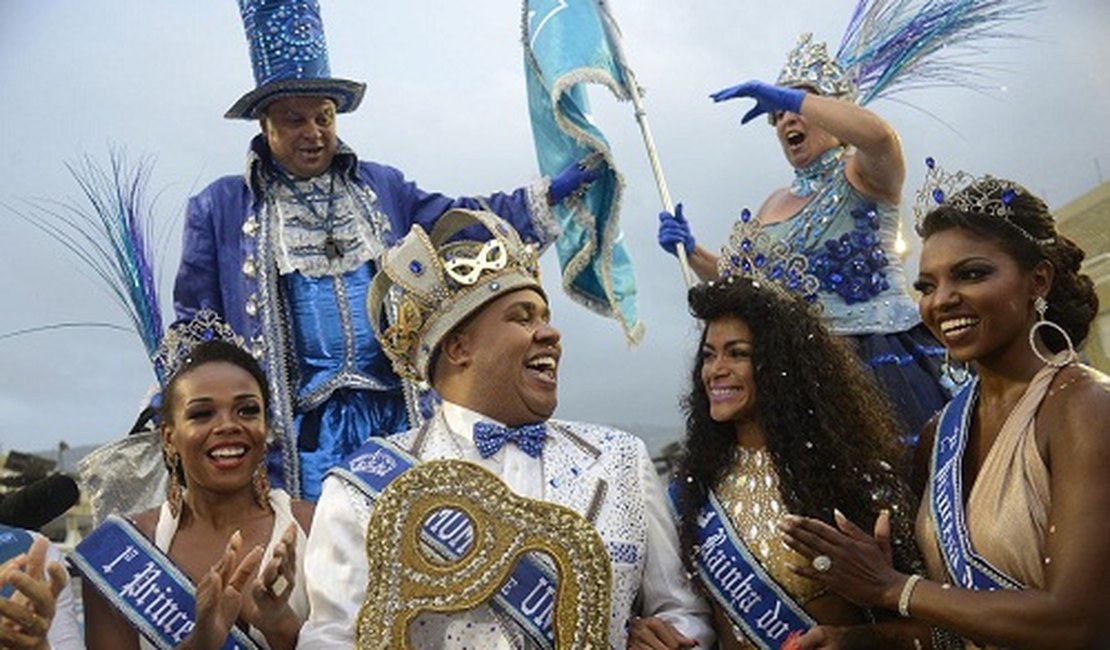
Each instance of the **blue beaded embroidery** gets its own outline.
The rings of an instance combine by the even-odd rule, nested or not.
[[[882,248],[879,233],[880,223],[876,205],[872,202],[863,204],[851,211],[855,223],[852,231],[843,234],[837,239],[829,240],[824,243],[824,249],[809,256],[809,269],[820,281],[822,290],[840,295],[847,304],[866,302],[889,288],[885,270],[889,262]]]

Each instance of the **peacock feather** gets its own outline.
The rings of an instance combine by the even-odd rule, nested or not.
[[[991,42],[1019,37],[1007,27],[1044,5],[1040,0],[860,0],[849,21],[836,56],[838,63],[854,77],[858,90],[858,102],[863,106],[875,99],[906,90],[942,85],[984,88],[984,73],[991,68],[980,58]]]
[[[146,189],[152,164],[146,159],[133,166],[129,165],[123,153],[113,150],[106,168],[86,154],[79,162],[65,165],[80,188],[85,202],[40,200],[27,203],[32,209],[30,214],[16,210],[16,214],[66,247],[90,270],[126,314],[133,331],[138,334],[150,358],[154,356],[162,336],[163,328],[151,245],[155,236],[152,201],[147,200]],[[61,323],[38,327],[7,334],[3,337],[65,327],[119,327],[104,323]]]

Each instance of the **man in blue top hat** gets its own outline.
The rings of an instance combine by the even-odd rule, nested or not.
[[[178,319],[191,319],[201,308],[213,309],[243,336],[266,368],[274,397],[271,419],[275,442],[269,475],[299,496],[316,499],[325,472],[371,436],[404,430],[419,417],[415,391],[396,376],[375,339],[364,303],[379,255],[417,223],[428,229],[441,214],[454,207],[489,208],[510,222],[528,240],[543,248],[556,238],[559,229],[551,208],[596,174],[577,165],[534,186],[474,199],[456,199],[424,191],[392,167],[361,160],[337,136],[336,115],[356,110],[366,89],[364,83],[331,77],[318,1],[239,0],[257,87],[238,100],[224,117],[258,120],[262,131],[251,141],[246,174],[221,177],[188,202],[181,264],[173,291]]]

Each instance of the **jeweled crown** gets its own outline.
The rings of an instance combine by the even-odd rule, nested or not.
[[[1038,238],[1012,220],[1014,212],[1012,204],[1017,195],[1028,194],[1027,189],[1016,183],[988,175],[977,177],[962,170],[950,173],[942,169],[931,156],[924,159],[927,169],[923,185],[917,192],[914,210],[916,230],[921,233],[927,214],[944,205],[966,213],[976,213],[999,218],[1015,229],[1024,237],[1039,247],[1055,243],[1055,238]]]
[[[773,239],[753,216],[746,207],[735,223],[726,246],[722,247],[718,263],[718,272],[721,279],[726,280],[731,277],[745,277],[774,289],[792,294],[811,303],[816,301],[820,282],[818,278],[808,272],[808,261],[804,255],[794,253],[786,242]]]
[[[812,88],[825,96],[838,97],[854,100],[859,90],[848,73],[833,57],[829,56],[826,44],[813,42],[811,33],[802,33],[797,44],[788,54],[786,63],[779,75],[776,84],[782,86]]]
[[[455,209],[440,216],[430,234],[416,224],[401,241],[383,254],[368,296],[368,310],[380,344],[400,376],[413,380],[426,381],[432,355],[442,338],[478,308],[500,295],[524,288],[532,288],[543,294],[536,247],[522,242],[517,232],[497,215],[482,211]],[[490,238],[453,240],[460,232],[477,226],[488,231]]]
[[[188,361],[194,348],[199,344],[215,340],[221,340],[246,349],[244,341],[237,333],[212,310],[202,309],[196,313],[193,319],[171,325],[163,336],[159,345],[152,359],[156,374],[163,387],[168,384],[181,367]]]

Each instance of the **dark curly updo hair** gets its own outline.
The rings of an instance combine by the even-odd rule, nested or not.
[[[896,564],[905,571],[918,566],[912,537],[913,499],[901,476],[904,453],[896,438],[898,429],[893,412],[879,388],[846,344],[827,330],[813,306],[778,289],[749,279],[735,278],[695,286],[687,296],[692,314],[705,323],[691,375],[691,388],[683,403],[686,420],[686,439],[677,472],[683,555],[689,567],[695,552],[696,516],[711,490],[726,476],[738,445],[735,423],[712,420],[707,391],[702,381],[703,347],[710,322],[732,316],[746,323],[753,336],[752,359],[760,420],[779,481],[785,507],[792,513],[832,522],[835,507],[863,529],[870,531],[881,509],[891,509]]]
[[[1091,323],[1098,313],[1099,303],[1091,278],[1079,271],[1085,254],[1073,241],[1057,232],[1054,219],[1045,203],[1023,187],[1010,181],[986,177],[967,187],[927,214],[918,226],[918,234],[924,240],[937,233],[956,227],[964,228],[980,236],[996,241],[1017,263],[1022,270],[1029,271],[1042,261],[1050,261],[1055,271],[1052,286],[1046,298],[1049,306],[1046,317],[1063,328],[1077,347],[1086,339]],[[1040,333],[1047,348],[1054,353],[1067,348],[1063,337],[1050,328],[1042,328]],[[986,206],[1008,206],[1005,216],[997,216],[988,210],[958,208],[969,205]],[[974,197],[974,201],[967,201],[966,197]]]

